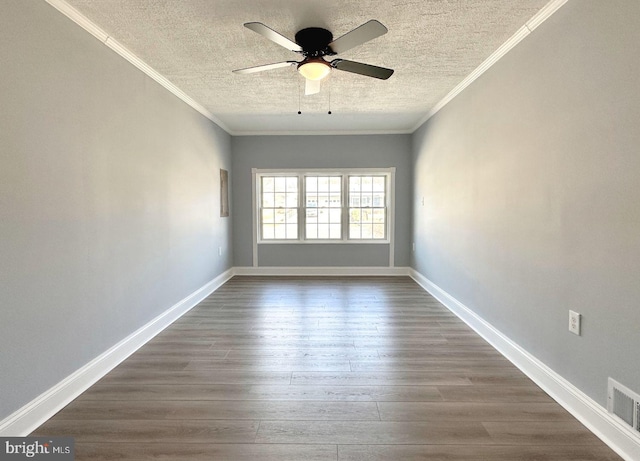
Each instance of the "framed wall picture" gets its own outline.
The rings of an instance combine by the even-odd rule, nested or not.
[[[228,175],[228,171],[220,168],[220,217],[229,217],[230,212],[229,209],[229,192]]]

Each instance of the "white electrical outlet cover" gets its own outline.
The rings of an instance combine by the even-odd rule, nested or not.
[[[581,314],[578,313],[570,310],[569,313],[569,331],[579,336],[581,333]]]

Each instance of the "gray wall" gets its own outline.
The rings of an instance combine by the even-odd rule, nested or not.
[[[640,53],[640,3],[634,0],[609,2],[577,0],[567,4],[414,134],[414,237],[417,247],[412,265],[418,271],[480,315],[602,405],[606,404],[607,376],[611,376],[636,391],[640,391],[640,370],[636,355],[640,341],[640,179]],[[567,331],[569,308],[583,314],[583,334],[580,338]]]
[[[335,168],[396,167],[396,177],[395,266],[408,266],[410,259],[410,247],[408,243],[411,230],[411,209],[409,205],[411,194],[411,135],[364,135],[360,136],[250,136],[232,137],[232,175],[234,243],[234,258],[236,266],[252,266],[252,201],[251,192],[252,168]],[[267,244],[259,246],[259,266],[389,266],[389,245],[342,244],[338,245],[284,245]]]
[[[2,66],[0,104],[0,421],[101,353],[232,266],[230,218],[219,218],[219,167],[230,169],[230,137],[207,119],[184,104],[43,1],[4,0],[0,17],[0,62]],[[224,256],[218,257],[218,246],[224,247]]]

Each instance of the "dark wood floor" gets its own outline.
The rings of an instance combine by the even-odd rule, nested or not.
[[[76,460],[131,459],[256,461],[285,460],[307,461],[468,460],[617,460],[621,459],[464,324],[409,278],[278,278],[235,277],[38,429],[34,435],[63,435],[76,437]]]

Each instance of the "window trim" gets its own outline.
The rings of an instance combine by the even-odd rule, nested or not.
[[[376,245],[380,244],[390,245],[392,254],[394,245],[395,208],[395,166],[385,168],[346,168],[332,169],[322,168],[300,169],[252,169],[252,201],[254,256],[254,261],[257,260],[257,245],[304,245],[325,244]],[[299,178],[298,203],[298,239],[261,239],[261,194],[260,185],[264,176],[295,176]],[[349,176],[368,176],[386,176],[385,189],[385,214],[386,226],[384,239],[349,239],[349,225],[348,180]],[[306,239],[305,234],[306,203],[304,202],[306,186],[305,181],[305,176],[341,176],[342,182],[341,196],[342,200],[342,208],[341,239]]]

